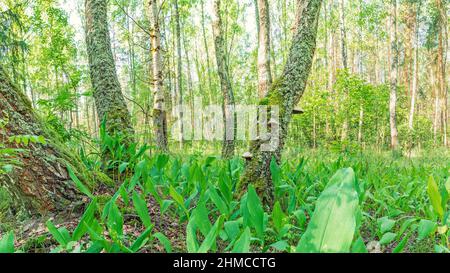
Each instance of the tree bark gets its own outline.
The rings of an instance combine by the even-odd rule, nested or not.
[[[154,86],[153,95],[154,99],[153,106],[153,119],[155,135],[156,144],[159,149],[164,152],[168,152],[167,118],[165,100],[163,85],[162,65],[161,48],[161,38],[159,22],[159,9],[157,0],[150,0],[149,15],[151,23],[151,48],[153,63],[152,61],[153,67]]]
[[[98,116],[101,122],[105,119],[105,130],[111,135],[121,135],[127,137],[132,136],[134,132],[132,126],[131,119],[121,88],[116,71],[115,63],[112,51],[107,18],[107,10],[108,0],[86,0],[85,4],[86,20],[86,41],[90,72],[90,76],[94,92],[93,94]]]
[[[390,99],[389,103],[390,123],[391,149],[394,151],[398,150],[399,146],[397,126],[396,108],[397,106],[397,81],[398,71],[399,53],[397,31],[397,0],[392,0],[393,4],[393,12],[391,25],[392,39],[391,43],[392,53],[391,65],[390,80]]]
[[[340,21],[339,25],[341,38],[341,54],[343,69],[347,70],[348,68],[348,58],[347,54],[346,37],[345,16],[345,0],[340,0]],[[341,141],[345,141],[346,140],[348,136],[349,124],[349,119],[347,113],[345,115],[344,121],[342,126]],[[344,90],[345,94],[344,95],[347,101],[348,97],[348,93],[347,90]]]
[[[229,74],[228,64],[225,41],[223,36],[221,12],[221,0],[214,0],[214,7],[213,32],[214,39],[216,60],[222,93],[223,98],[222,111],[223,109],[224,130],[224,134],[222,150],[222,156],[225,158],[231,158],[234,154],[235,146],[236,116],[233,109],[235,104],[233,91]]]
[[[7,121],[6,126],[0,129],[0,141],[6,144],[6,148],[22,148],[26,151],[18,153],[17,157],[21,165],[15,168],[9,173],[0,177],[0,185],[9,192],[17,204],[24,206],[29,213],[33,215],[45,214],[47,212],[59,212],[73,207],[81,198],[68,173],[66,166],[70,165],[81,179],[85,176],[81,161],[62,144],[55,133],[42,122],[34,111],[28,98],[17,86],[13,85],[5,70],[0,65],[0,120]],[[9,136],[43,136],[46,140],[46,144],[31,143],[24,147],[8,141]]]
[[[447,37],[446,33],[447,27],[447,13],[444,4],[441,0],[436,0],[436,6],[439,14],[438,31],[438,50],[437,54],[438,68],[437,70],[438,74],[437,76],[440,95],[439,95],[441,103],[440,107],[441,121],[441,126],[443,138],[443,145],[446,146],[448,145],[447,140],[447,118],[448,120],[447,112],[448,100],[446,76],[446,53]]]
[[[418,87],[419,57],[419,49],[418,51],[419,45],[419,23],[418,19],[419,13],[419,7],[416,8],[414,23],[414,40],[413,38],[414,46],[413,69],[413,78],[411,92],[411,97],[410,110],[408,122],[408,127],[411,135],[414,129],[414,118],[416,99],[417,91]],[[412,142],[410,146],[412,147]],[[418,5],[420,4],[415,4]]]
[[[258,87],[259,99],[264,98],[267,94],[272,81],[271,69],[270,64],[270,24],[269,5],[267,0],[256,0],[258,9],[257,24],[259,24],[258,29],[258,83]]]
[[[260,101],[260,104],[265,105],[272,109],[279,107],[279,121],[269,122],[272,132],[274,128],[278,127],[279,132],[278,136],[271,135],[269,140],[262,138],[252,141],[250,145],[250,151],[252,158],[248,160],[244,173],[239,184],[237,193],[242,196],[249,184],[253,184],[255,188],[265,204],[271,206],[273,201],[273,188],[270,170],[270,164],[273,157],[279,162],[286,138],[287,138],[288,128],[291,119],[294,106],[297,105],[305,90],[312,64],[316,45],[317,27],[319,14],[322,0],[313,0],[303,1],[299,0],[297,3],[297,11],[302,13],[296,17],[293,40],[285,66],[282,74],[278,80],[274,81],[266,97]],[[261,149],[263,144],[269,143],[279,143],[269,151]]]
[[[183,103],[183,92],[182,63],[181,40],[181,34],[180,17],[179,13],[178,0],[174,0],[175,10],[175,14],[176,36],[177,59],[176,80],[176,93],[178,100],[178,105],[181,107]],[[179,116],[180,123],[180,136],[179,134],[180,148],[184,147],[183,146],[183,113],[180,108]]]

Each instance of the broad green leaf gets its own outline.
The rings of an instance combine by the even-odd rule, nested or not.
[[[228,221],[224,223],[224,227],[225,231],[226,232],[229,239],[232,240],[236,239],[239,234],[240,231],[239,226],[239,222],[237,221]]]
[[[64,247],[66,247],[69,242],[66,237],[66,236],[63,235],[60,230],[56,228],[56,227],[51,220],[46,221],[46,225],[49,231],[53,236],[58,243]]]
[[[381,245],[385,245],[390,243],[395,239],[397,235],[396,233],[388,232],[384,234],[383,235],[379,242]]]
[[[196,230],[196,227],[194,222],[196,221],[196,217],[194,214],[190,219],[186,227],[186,246],[189,254],[190,253],[196,253],[199,246],[198,245]]]
[[[379,218],[377,221],[380,231],[381,234],[383,234],[391,230],[394,226],[396,222],[395,220],[389,219],[386,215],[385,217]]]
[[[195,215],[195,220],[196,220],[195,224],[198,229],[200,229],[200,230],[204,237],[208,234],[211,229],[212,226],[209,219],[208,211],[206,207],[205,201],[200,201],[195,209],[192,214]]]
[[[222,227],[224,221],[224,217],[222,214],[216,221],[212,228],[211,227],[210,232],[209,232],[200,246],[197,252],[200,253],[207,253],[216,242],[216,239],[219,234],[219,232]]]
[[[428,180],[427,189],[428,194],[433,207],[436,213],[441,217],[443,217],[444,213],[444,211],[442,207],[442,199],[439,190],[438,186],[432,176],[430,176]]]
[[[265,227],[264,224],[264,211],[260,200],[253,185],[249,185],[248,190],[247,198],[247,202],[246,203],[249,214],[250,221],[252,225],[255,229],[257,234],[260,239],[264,238]]]
[[[220,196],[215,188],[216,187],[211,186],[208,191],[209,191],[209,196],[210,198],[219,210],[221,214],[228,215],[228,207],[225,202]]]
[[[129,164],[128,162],[123,162],[125,163],[120,164],[118,169],[119,171],[119,173],[123,173],[125,171]]]
[[[12,231],[11,231],[7,233],[0,239],[0,253],[14,253],[15,249],[14,248],[14,235]]]
[[[356,190],[355,175],[353,169],[348,168],[337,171],[330,180],[326,188],[319,197],[317,201],[315,210],[306,231],[299,242],[297,248],[297,252],[350,252],[356,228],[356,218],[359,207],[359,198]]]
[[[95,212],[97,208],[97,198],[94,198],[90,204],[85,211],[83,215],[80,220],[78,225],[74,231],[72,236],[72,240],[76,241],[80,240],[83,235],[87,232],[87,227],[85,227],[90,225],[94,217]]]
[[[289,246],[289,244],[284,240],[280,240],[282,241],[278,241],[270,245],[270,247],[272,247],[279,251],[285,251]]]
[[[178,193],[174,187],[170,185],[169,189],[169,193],[170,195],[174,200],[186,213],[187,215],[187,209],[185,207],[184,202],[184,198]]]
[[[121,236],[122,238],[123,232],[123,219],[122,215],[120,211],[115,203],[112,203],[110,208],[108,217],[107,222],[107,224],[110,230],[111,236],[114,239],[120,239]]]
[[[251,228],[247,227],[239,238],[235,243],[232,252],[235,253],[249,253],[251,234],[250,229]]]
[[[147,206],[147,204],[143,198],[135,191],[133,191],[133,193],[132,198],[134,207],[138,215],[146,228],[149,228],[151,225],[151,221],[149,213]]]
[[[134,242],[130,248],[133,251],[131,252],[136,252],[143,247],[148,240],[149,240],[153,226],[149,226]]]
[[[450,177],[448,177],[445,183],[445,187],[449,195],[450,193]]]
[[[285,216],[282,210],[280,203],[277,201],[274,206],[272,212],[272,220],[275,228],[278,233],[282,228],[284,224],[284,218]]]
[[[352,253],[366,253],[368,252],[364,242],[361,236],[358,236],[358,238],[354,243],[353,241],[352,248]]]
[[[420,220],[418,228],[418,240],[421,240],[434,233],[437,227],[437,223],[436,222],[424,219]]]

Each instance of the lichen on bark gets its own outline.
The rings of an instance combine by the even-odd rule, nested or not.
[[[316,45],[317,27],[320,8],[322,0],[307,0],[305,1],[297,1],[297,8],[298,12],[294,28],[295,32],[287,61],[282,74],[278,79],[273,82],[269,91],[265,98],[261,99],[260,104],[271,106],[277,106],[279,109],[279,140],[278,145],[274,151],[262,151],[260,147],[264,144],[264,140],[255,140],[250,143],[250,151],[252,158],[246,163],[246,167],[243,175],[239,183],[237,193],[240,197],[245,192],[249,184],[253,184],[256,190],[266,205],[271,206],[274,198],[273,193],[273,186],[270,169],[270,164],[273,157],[279,164],[293,110],[298,103],[305,90],[312,64]]]
[[[89,64],[91,82],[94,90],[93,94],[98,115],[100,121],[105,121],[105,129],[110,136],[119,135],[128,137],[132,136],[134,132],[132,126],[131,119],[121,88],[117,75],[115,64],[111,47],[111,43],[109,33],[107,12],[108,0],[86,0],[85,4],[86,20],[86,42]]]
[[[18,144],[9,142],[8,137],[19,135],[43,136],[46,140],[47,144],[30,143],[27,147],[22,147],[25,151],[17,154],[20,165],[16,167],[10,172],[0,177],[0,186],[8,191],[15,203],[19,204],[27,210],[32,215],[61,211],[71,208],[81,199],[81,195],[76,188],[69,175],[66,166],[70,166],[84,183],[88,184],[94,181],[83,165],[80,159],[63,144],[59,138],[57,133],[46,125],[34,111],[28,98],[12,83],[5,70],[0,65],[0,119],[7,120],[6,126],[0,131],[0,139],[7,148],[17,148]]]

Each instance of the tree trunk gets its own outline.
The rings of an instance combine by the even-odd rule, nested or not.
[[[258,14],[257,18],[259,18],[258,23],[258,64],[258,87],[259,99],[264,98],[267,94],[272,81],[270,62],[270,24],[269,5],[267,0],[256,0],[258,4]]]
[[[311,68],[316,45],[317,27],[320,8],[322,0],[316,0],[300,1],[297,1],[297,11],[302,13],[296,16],[294,36],[288,58],[281,77],[273,83],[266,97],[260,101],[260,104],[268,105],[272,109],[279,108],[279,121],[273,119],[268,122],[272,131],[269,140],[262,138],[252,141],[250,145],[250,152],[252,156],[248,161],[244,173],[238,186],[238,194],[242,195],[245,191],[250,183],[252,183],[265,204],[271,206],[273,201],[273,188],[270,170],[270,163],[273,157],[279,162],[286,138],[287,138],[288,128],[295,104],[297,105],[305,90],[308,78]],[[269,149],[266,149],[267,145],[262,146],[269,143]]]
[[[162,66],[160,33],[159,20],[159,8],[157,0],[150,0],[150,7],[151,33],[151,48],[153,63],[152,61],[153,67],[154,86],[153,95],[154,99],[153,106],[153,119],[156,144],[159,149],[164,152],[168,152],[167,133],[167,119],[163,83]]]
[[[105,119],[105,129],[111,135],[120,135],[128,137],[133,135],[133,130],[131,120],[116,72],[115,63],[112,52],[107,19],[107,10],[108,0],[86,0],[85,4],[86,20],[86,41],[91,80],[94,92],[93,94],[95,101],[98,117],[101,123]]]
[[[181,36],[180,17],[179,13],[178,0],[175,0],[174,4],[175,6],[175,14],[176,36],[177,59],[176,80],[176,93],[178,100],[178,105],[181,107],[183,103],[183,93],[182,70],[182,64],[181,41]],[[180,146],[181,150],[183,146],[183,113],[180,107],[179,115],[178,117],[180,121],[180,134],[179,136]]]
[[[208,89],[209,99],[209,103],[212,104],[213,102],[212,93],[213,95],[213,88],[211,72],[212,71],[210,61],[209,49],[207,40],[205,24],[205,23],[204,0],[201,0],[201,18],[202,30],[203,42],[205,50],[206,56],[206,63],[207,67],[206,67],[208,75],[208,83],[209,91]]]
[[[0,177],[0,186],[8,191],[17,204],[24,206],[31,215],[45,214],[47,212],[59,212],[74,206],[81,196],[71,180],[65,165],[70,165],[82,179],[84,176],[81,161],[73,154],[64,148],[57,135],[41,121],[35,113],[29,100],[26,96],[17,86],[13,85],[5,70],[0,65],[0,119],[7,122],[6,126],[0,129],[0,141],[4,142],[7,148],[22,148],[26,150],[18,153],[19,167],[14,167],[13,171]],[[48,144],[31,143],[22,147],[14,143],[9,143],[8,138],[12,136],[43,136]]]
[[[392,37],[391,45],[392,51],[391,67],[390,78],[390,99],[389,103],[390,123],[391,149],[394,151],[398,150],[399,146],[397,126],[396,110],[397,102],[397,82],[398,70],[399,54],[397,32],[397,0],[393,0],[393,12],[391,25]]]
[[[341,53],[343,69],[347,70],[348,68],[348,59],[347,54],[346,37],[345,16],[345,0],[340,0],[340,23],[339,23],[341,39]],[[346,112],[342,128],[341,139],[341,141],[345,141],[347,139],[348,135],[349,119]],[[346,101],[348,98],[347,90],[344,90],[345,94],[344,94]]]
[[[447,37],[446,33],[447,27],[447,13],[442,0],[436,0],[436,6],[439,12],[438,35],[438,74],[437,79],[439,84],[441,106],[440,107],[443,142],[444,146],[448,146],[447,139],[447,108],[448,102],[446,75],[446,51]]]
[[[414,118],[416,99],[417,91],[418,87],[419,57],[419,49],[418,51],[419,45],[419,23],[418,19],[419,13],[419,7],[417,7],[415,15],[414,24],[414,40],[413,38],[414,46],[413,69],[413,78],[411,92],[411,97],[410,110],[408,122],[408,126],[410,133],[411,137],[412,137],[412,133],[414,129]],[[410,147],[412,147],[412,139],[411,140]]]
[[[236,117],[233,109],[235,104],[233,91],[229,74],[228,64],[225,41],[223,35],[221,13],[221,0],[214,0],[214,9],[213,32],[214,39],[216,60],[223,98],[223,102],[222,106],[223,110],[224,130],[224,134],[222,150],[222,156],[225,158],[230,158],[234,155],[235,145]]]

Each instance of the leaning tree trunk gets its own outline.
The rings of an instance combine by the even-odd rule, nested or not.
[[[279,162],[287,135],[289,125],[294,108],[298,103],[304,92],[306,87],[307,81],[311,68],[316,45],[317,27],[320,8],[322,0],[311,0],[305,1],[297,0],[298,11],[303,13],[296,15],[295,30],[292,44],[284,70],[280,78],[273,83],[266,97],[260,101],[260,105],[267,105],[272,110],[279,107],[279,122],[272,116],[268,123],[272,133],[265,136],[260,136],[258,139],[251,142],[245,170],[238,187],[238,194],[241,196],[249,184],[253,184],[266,205],[272,205],[273,199],[273,188],[270,169],[270,164],[273,157]],[[275,133],[279,130],[278,134]]]
[[[112,51],[107,18],[107,10],[108,0],[86,0],[85,4],[86,20],[86,41],[90,72],[91,81],[93,86],[95,102],[98,115],[100,122],[105,121],[105,130],[111,135],[119,135],[128,137],[133,135],[133,130],[131,120],[117,75]]]
[[[234,154],[235,146],[236,120],[236,116],[232,108],[233,108],[235,104],[233,92],[230,79],[226,51],[226,47],[223,35],[221,15],[221,0],[214,0],[214,7],[213,34],[214,38],[216,59],[220,81],[223,99],[223,104],[224,136],[223,140],[222,155],[225,158],[231,158]]]
[[[8,191],[16,204],[22,206],[32,215],[44,214],[48,212],[59,212],[72,207],[80,200],[80,195],[70,178],[66,166],[70,165],[80,177],[87,177],[80,160],[63,146],[55,133],[43,123],[35,113],[29,100],[26,96],[17,86],[13,85],[5,70],[0,65],[0,120],[6,121],[6,126],[0,129],[0,141],[4,143],[7,148],[21,148],[25,150],[16,154],[20,163],[10,172],[0,177],[0,186]],[[26,147],[7,140],[12,136],[43,136],[46,140],[46,144],[41,144],[30,142]]]

